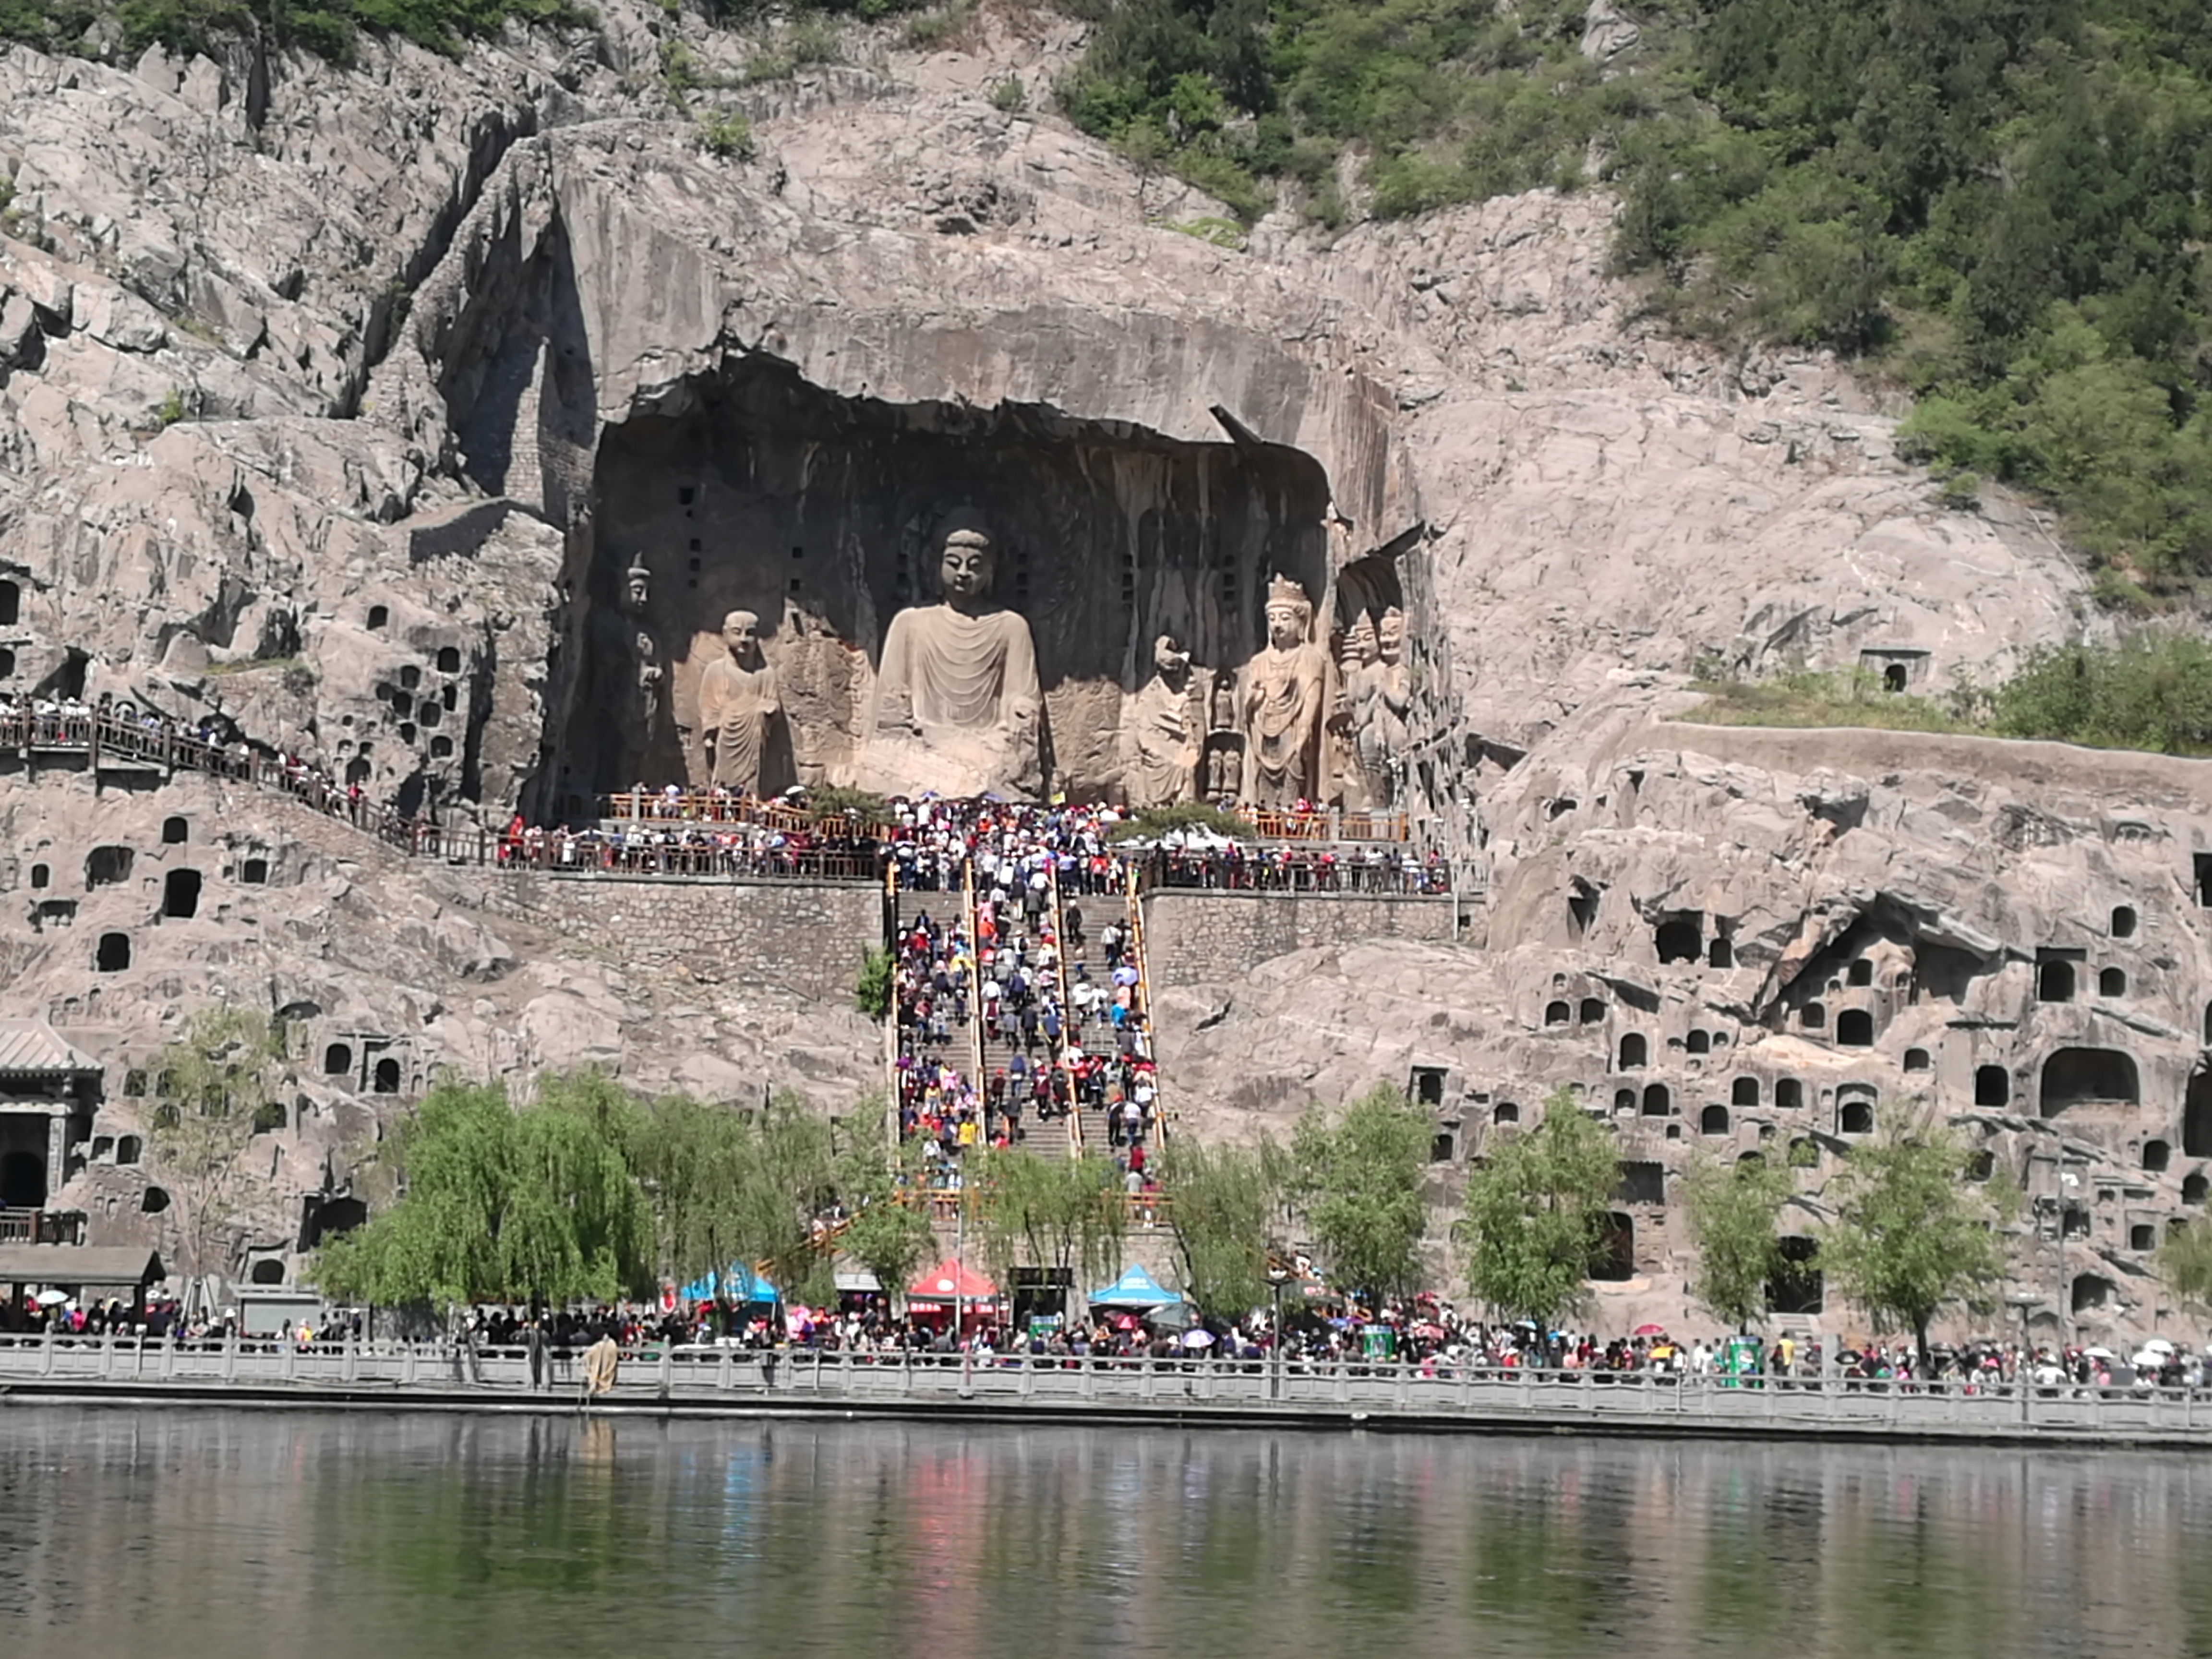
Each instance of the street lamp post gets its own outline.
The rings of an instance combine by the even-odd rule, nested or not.
[[[2020,1314],[2022,1333],[2021,1357],[2014,1373],[2014,1385],[2019,1394],[2021,1419],[2024,1424],[2028,1420],[2033,1361],[2029,1329],[2029,1311],[2044,1299],[2031,1290],[2010,1292],[2004,1299]]]
[[[1273,1307],[1271,1354],[1270,1401],[1279,1401],[1282,1370],[1282,1348],[1284,1335],[1281,1311],[1283,1290],[1290,1276],[1289,1270],[1279,1262],[1271,1260],[1266,1273],[1270,1284]]]

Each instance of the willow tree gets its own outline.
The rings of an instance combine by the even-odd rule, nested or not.
[[[872,1274],[885,1294],[898,1295],[932,1257],[938,1245],[928,1212],[921,1200],[922,1176],[919,1151],[906,1153],[896,1168],[878,1151],[862,1148],[848,1152],[840,1159],[838,1188],[847,1218],[836,1241],[838,1249]]]
[[[651,1209],[622,1153],[588,1107],[556,1095],[518,1111],[498,1085],[467,1085],[447,1080],[433,1089],[398,1133],[394,1152],[404,1194],[391,1209],[322,1249],[313,1267],[314,1280],[332,1295],[389,1306],[426,1305],[443,1310],[488,1301],[556,1304],[643,1292],[652,1286],[653,1224]]]
[[[1620,1162],[1612,1135],[1586,1113],[1574,1091],[1563,1088],[1547,1099],[1542,1121],[1534,1130],[1492,1143],[1482,1164],[1470,1176],[1455,1236],[1467,1251],[1470,1291],[1503,1314],[1527,1318],[1545,1326],[1580,1304],[1593,1261],[1610,1224],[1613,1200],[1620,1181]]]
[[[1173,1194],[1167,1212],[1175,1242],[1182,1290],[1200,1309],[1235,1318],[1267,1303],[1274,1287],[1267,1274],[1270,1254],[1278,1241],[1276,1224],[1288,1174],[1283,1152],[1267,1141],[1252,1149],[1206,1145],[1187,1136],[1171,1142],[1161,1161],[1162,1184]]]
[[[1112,1278],[1120,1269],[1127,1208],[1125,1188],[1113,1164],[1098,1156],[1051,1160],[1027,1150],[1002,1150],[986,1154],[968,1188],[972,1216],[983,1255],[1003,1283],[1017,1266],[1037,1267],[1085,1279]]]
[[[659,1267],[678,1284],[738,1263],[763,1274],[787,1294],[814,1301],[830,1299],[831,1273],[818,1219],[836,1198],[837,1173],[832,1126],[794,1095],[784,1094],[758,1109],[741,1109],[677,1096],[642,1107],[625,1152],[652,1205]]]

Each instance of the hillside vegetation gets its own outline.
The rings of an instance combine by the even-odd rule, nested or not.
[[[1124,0],[1105,10],[1085,58],[1059,91],[1072,119],[1254,215],[1287,185],[1315,217],[1338,223],[1352,210],[1338,185],[1340,157],[1354,155],[1372,213],[1395,216],[1520,189],[1607,181],[1624,195],[1618,264],[1655,278],[1656,298],[1683,328],[1721,337],[1831,346],[1876,362],[1921,399],[1906,436],[1963,501],[1990,477],[2031,485],[2057,501],[2114,599],[2191,586],[2212,570],[2212,34],[2200,6],[2169,0],[1670,0],[1620,9],[1641,34],[1602,63],[1583,50],[1589,6],[1567,0]]]

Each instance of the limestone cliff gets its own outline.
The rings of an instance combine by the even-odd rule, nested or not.
[[[13,50],[0,60],[0,158],[15,183],[0,244],[0,685],[210,713],[447,823],[590,815],[597,793],[697,769],[696,683],[726,610],[753,610],[781,690],[791,777],[845,777],[890,615],[926,595],[930,536],[955,508],[989,516],[1008,547],[1001,595],[1035,630],[1054,785],[1119,787],[1121,714],[1172,633],[1203,672],[1231,675],[1261,647],[1267,582],[1291,577],[1322,607],[1316,640],[1401,608],[1410,697],[1386,782],[1421,839],[1492,866],[1463,945],[1363,945],[1188,987],[1165,1034],[1182,1109],[1200,1129],[1441,1066],[1457,1159],[1557,1080],[1614,1096],[1623,1039],[1646,1041],[1623,1132],[1663,1164],[1699,1135],[1714,1082],[1752,1067],[1759,1098],[1711,1135],[1834,1137],[1862,1082],[1877,1115],[2001,1066],[2016,1092],[2050,1089],[2051,1054],[2130,1049],[2148,1130],[2136,1135],[2095,1061],[2096,1156],[2134,1170],[2190,1086],[2204,969],[2172,848],[2198,842],[2194,775],[2138,768],[2125,815],[2052,761],[1859,737],[1839,747],[1646,722],[1693,662],[1897,665],[1929,689],[2082,627],[2079,574],[2024,508],[1949,512],[1894,452],[1891,416],[1825,358],[1721,357],[1666,336],[1607,270],[1608,200],[1536,194],[1327,240],[1282,217],[1223,238],[1208,203],[1138,174],[1048,114],[1000,110],[988,90],[1009,73],[1041,89],[1079,43],[1077,25],[986,16],[968,48],[919,56],[856,30],[844,65],[672,103],[659,67],[679,37],[709,82],[735,82],[758,42],[618,0],[589,34],[514,33],[454,59],[375,43],[352,72],[292,56],[102,65]],[[20,896],[0,934],[13,1003],[52,1018],[108,1060],[115,1124],[132,1120],[119,1075],[214,997],[290,1013],[300,1036],[298,1099],[257,1236],[282,1253],[302,1192],[341,1194],[368,1127],[442,1064],[500,1075],[587,1059],[727,1099],[782,1084],[849,1102],[877,1076],[878,1051],[841,994],[869,923],[833,891],[813,910],[715,897],[686,911],[525,897],[471,866],[426,871],[288,804],[189,779],[138,786],[10,759],[0,771],[0,884]],[[2030,1018],[2021,986],[2041,951],[2121,972],[2127,994]],[[1668,923],[1730,942],[1729,966],[1661,966],[1654,940]],[[2186,1176],[2179,1152],[2160,1178],[2130,1173],[2113,1203],[2163,1215]],[[696,115],[747,111],[758,154],[716,155]],[[210,893],[192,915],[162,915],[161,873],[191,863]],[[120,1215],[143,1177],[95,1166],[81,1178]],[[130,879],[94,883],[88,858],[113,844],[142,861]],[[1992,1133],[2060,1143],[2001,1104]],[[104,933],[131,939],[128,968],[98,965]],[[1875,1047],[1838,1039],[1855,1012],[1874,1018]],[[2105,951],[2124,903],[2144,931]],[[384,1099],[369,1049],[403,1062]]]

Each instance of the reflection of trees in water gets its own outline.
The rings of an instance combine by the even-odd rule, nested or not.
[[[793,1649],[984,1659],[1190,1652],[1593,1653],[1627,1644],[1648,1656],[1782,1646],[1794,1655],[2190,1652],[2212,1626],[2212,1577],[2195,1570],[2212,1528],[2212,1467],[2169,1456],[2028,1457],[1998,1452],[1158,1430],[533,1419],[88,1413],[14,1407],[0,1451],[0,1522],[33,1638],[16,1653],[125,1651],[148,1607],[161,1607],[166,1659],[303,1647],[320,1659],[414,1659],[506,1646],[526,1630],[564,1650],[625,1652],[657,1631],[684,1647],[732,1644],[744,1632]]]

